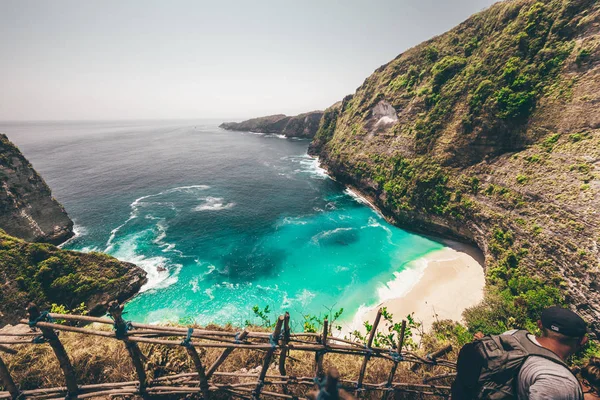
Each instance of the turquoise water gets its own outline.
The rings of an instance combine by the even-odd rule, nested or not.
[[[122,260],[133,262],[148,271],[149,281],[140,294],[126,304],[129,319],[142,322],[187,321],[243,324],[245,320],[255,321],[251,306],[270,307],[274,315],[289,310],[298,327],[303,314],[324,314],[329,309],[344,308],[343,322],[348,323],[362,306],[373,306],[394,294],[398,286],[392,282],[401,279],[418,279],[418,274],[397,274],[411,266],[413,261],[443,247],[438,243],[387,224],[383,218],[339,184],[328,177],[306,153],[308,142],[267,135],[225,132],[209,121],[3,124],[0,129],[16,142],[52,188],[76,223],[78,236],[64,246],[70,249],[106,252]]]

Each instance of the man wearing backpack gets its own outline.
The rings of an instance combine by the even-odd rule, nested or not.
[[[542,336],[537,338],[526,331],[520,330],[509,331],[501,335],[486,336],[464,346],[460,351],[457,363],[457,376],[452,386],[452,400],[486,399],[493,400],[507,399],[530,400],[554,399],[561,400],[583,400],[582,390],[578,381],[565,363],[566,359],[580,349],[587,341],[587,329],[585,321],[572,311],[559,307],[551,307],[544,310],[538,323]]]

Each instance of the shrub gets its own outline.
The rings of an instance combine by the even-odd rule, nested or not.
[[[583,136],[579,133],[574,133],[569,136],[569,139],[573,142],[577,142],[583,139]]]
[[[439,54],[439,50],[434,46],[429,46],[424,49],[423,54],[424,57],[429,63],[437,61]]]
[[[547,138],[542,142],[542,148],[543,146],[546,150],[546,151],[550,152],[553,150],[554,144],[556,144],[560,137],[560,134],[557,133],[552,135]]]
[[[479,110],[487,99],[493,92],[494,88],[493,82],[489,80],[483,80],[478,86],[474,93],[470,96],[469,103],[470,108],[473,113]]]
[[[524,184],[528,181],[528,177],[524,175],[518,174],[520,175],[517,175],[516,179],[519,184]]]
[[[465,58],[461,57],[453,56],[447,56],[438,62],[433,66],[432,71],[435,86],[441,86],[454,76],[464,68],[467,62]]]
[[[579,53],[577,54],[576,61],[577,65],[580,66],[585,62],[587,62],[591,55],[591,50],[589,49],[584,49],[586,48],[582,49],[581,49]]]
[[[515,92],[508,87],[504,87],[496,93],[496,98],[500,112],[499,116],[504,119],[508,119],[512,118],[519,119],[526,119],[530,114],[535,104],[535,94],[533,91],[529,92]]]

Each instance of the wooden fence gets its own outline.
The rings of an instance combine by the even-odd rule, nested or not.
[[[273,398],[292,399],[306,398],[290,394],[290,388],[299,386],[314,387],[320,390],[321,398],[336,398],[339,386],[356,397],[377,396],[382,399],[391,398],[393,393],[416,393],[422,396],[449,397],[449,387],[430,384],[438,379],[451,378],[455,363],[441,358],[452,349],[448,346],[424,357],[403,349],[406,322],[403,321],[396,349],[372,346],[381,317],[381,309],[376,317],[365,344],[331,336],[326,318],[321,333],[291,333],[289,314],[278,317],[273,333],[248,331],[232,332],[139,324],[125,321],[122,316],[123,306],[113,301],[109,306],[110,319],[85,316],[42,313],[33,304],[28,308],[29,320],[21,320],[32,328],[32,332],[25,334],[0,334],[0,352],[16,354],[17,350],[6,345],[50,345],[57,359],[65,379],[65,387],[44,388],[21,390],[0,356],[0,379],[6,391],[0,392],[0,399],[78,399],[120,396],[149,398],[157,396],[180,397],[192,394],[208,400],[218,394],[245,399]],[[122,341],[129,355],[137,377],[136,381],[81,385],[77,383],[75,371],[66,351],[57,334],[58,330]],[[139,343],[183,347],[192,361],[196,371],[152,379],[147,376]],[[257,350],[264,353],[259,373],[218,372],[219,367],[235,349]],[[345,354],[363,358],[357,380],[342,379],[335,368],[324,372],[323,359],[327,353]],[[440,366],[449,368],[448,373],[428,378],[421,385],[395,381],[397,369],[400,363],[411,363],[414,372],[422,366]],[[314,376],[302,377],[292,376],[286,373],[286,363],[290,351],[314,352]],[[391,365],[387,380],[383,382],[365,382],[365,375],[371,358],[389,359]],[[210,365],[205,365],[196,348],[221,348],[223,353]],[[55,323],[55,319],[86,324],[93,323],[112,325],[113,331],[100,330]],[[268,374],[269,367],[273,365],[276,356],[279,374]],[[218,383],[215,377],[237,379],[237,383]]]

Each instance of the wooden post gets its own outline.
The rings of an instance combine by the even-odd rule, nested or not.
[[[402,320],[401,330],[400,333],[397,345],[397,353],[401,358],[404,338],[405,334],[406,324],[406,320]],[[394,364],[391,369],[390,374],[387,381],[386,387],[389,388],[391,387],[399,362],[394,360]],[[385,391],[382,396],[382,400],[386,400],[389,397],[390,391]]]
[[[284,331],[282,345],[287,346],[290,340],[290,332],[289,323],[290,317],[289,312],[286,312],[284,318]],[[287,355],[289,350],[286,346],[280,351],[279,365],[279,369],[280,375],[285,376],[286,372],[285,364]]]
[[[328,326],[328,320],[326,317],[323,322],[323,330],[320,339],[321,344],[324,346],[324,350],[318,350],[315,354],[315,375],[319,382],[323,379],[324,375],[323,368],[323,359],[326,346],[327,348]]]
[[[279,359],[279,372],[281,376],[286,376],[286,369],[285,365],[287,356],[289,352],[289,348],[287,347],[291,337],[289,324],[290,316],[289,312],[286,312],[284,316],[284,324],[283,333],[282,348],[280,352]],[[289,393],[287,384],[284,384],[282,387],[284,395]]]
[[[206,373],[206,379],[210,379],[211,377],[218,368],[225,360],[231,353],[235,348],[225,348],[219,357],[211,366]],[[249,332],[245,328],[240,334],[236,336],[238,341],[242,341],[247,337]]]
[[[199,377],[199,384],[202,395],[205,400],[208,400],[210,397],[209,383],[205,373],[205,369],[200,358],[196,349],[188,342],[185,341],[181,344],[185,347],[186,351],[192,360]]]
[[[132,360],[139,382],[139,392],[144,396],[147,384],[147,378],[143,363],[142,362],[142,354],[136,342],[128,341],[127,336],[123,334],[126,333],[128,329],[127,323],[122,319],[123,306],[116,301],[111,301],[108,306],[108,310],[114,321],[116,332],[119,332],[117,338],[123,341],[128,352]]]
[[[274,331],[271,337],[271,348],[267,350],[263,361],[263,365],[260,373],[258,379],[257,384],[252,394],[253,399],[259,399],[267,372],[272,358],[275,351],[276,350],[284,319],[284,317],[280,316],[277,321]]]
[[[12,399],[17,399],[21,396],[21,392],[18,388],[13,380],[7,367],[0,356],[0,381],[3,385],[8,391],[12,397]]]
[[[380,308],[378,311],[367,341],[366,348],[371,351],[372,344],[382,315],[382,311]],[[370,354],[365,354],[363,362],[361,366],[357,383],[357,397],[361,396],[359,391],[362,387],[362,383],[365,375],[368,362],[370,358]]]
[[[78,387],[76,379],[76,375],[67,353],[54,330],[46,327],[39,327],[44,337],[48,342],[53,350],[59,362],[62,371],[65,377],[68,399],[77,399]],[[41,316],[39,308],[31,302],[27,308],[29,315],[29,320],[32,327],[38,322]]]

